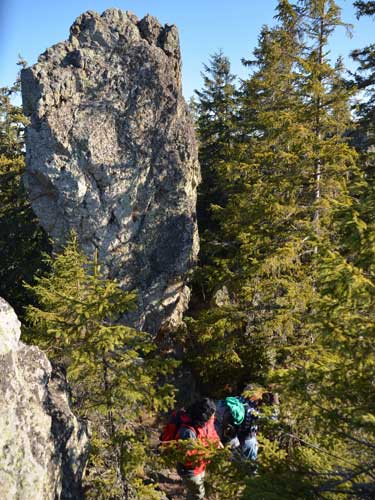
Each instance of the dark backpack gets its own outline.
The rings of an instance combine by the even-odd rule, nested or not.
[[[246,436],[253,432],[257,432],[257,427],[259,416],[259,411],[255,402],[251,401],[247,399],[242,396],[241,395],[238,399],[243,403],[245,411],[245,416],[243,421],[239,427],[239,435],[242,437]]]
[[[190,418],[184,409],[181,409],[172,413],[168,421],[159,438],[161,443],[164,443],[176,440],[179,431],[182,426],[188,428],[192,430],[196,433],[195,429],[191,424]]]

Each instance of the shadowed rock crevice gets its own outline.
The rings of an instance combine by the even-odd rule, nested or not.
[[[139,311],[124,319],[135,327],[154,332],[177,327],[190,300],[186,279],[198,253],[198,239],[195,213],[196,207],[196,188],[200,178],[193,124],[181,92],[181,62],[178,34],[175,26],[163,26],[150,15],[139,21],[133,14],[110,8],[101,15],[91,11],[82,14],[71,27],[69,40],[53,46],[40,56],[38,63],[22,72],[22,90],[25,113],[31,118],[27,133],[27,169],[25,180],[33,208],[44,228],[54,241],[55,249],[61,248],[72,228],[77,232],[83,249],[90,257],[97,248],[105,271],[111,278],[116,278],[124,289],[137,288],[139,295]]]

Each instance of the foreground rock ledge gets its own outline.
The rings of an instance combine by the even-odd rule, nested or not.
[[[33,208],[44,228],[54,241],[56,249],[61,247],[72,229],[77,232],[83,249],[90,257],[97,248],[106,272],[126,289],[137,288],[139,295],[139,311],[126,319],[134,326],[152,333],[178,326],[189,302],[189,291],[185,280],[198,254],[198,239],[196,221],[196,188],[199,181],[199,169],[193,124],[181,92],[181,63],[178,33],[175,26],[162,26],[150,15],[139,21],[133,14],[110,8],[101,15],[91,11],[82,14],[71,27],[69,40],[53,46],[40,56],[37,64],[22,71],[22,90],[24,110],[30,121],[27,131],[27,171],[25,179]]]
[[[83,498],[81,483],[82,475],[88,452],[88,437],[85,425],[79,422],[70,410],[67,384],[64,376],[53,371],[50,363],[44,353],[36,347],[26,345],[19,341],[20,335],[20,324],[15,313],[6,301],[0,298],[0,479],[0,500],[36,500],[78,499]]]

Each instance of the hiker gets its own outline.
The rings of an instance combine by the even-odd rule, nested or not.
[[[228,397],[222,400],[216,402],[216,407],[215,428],[223,444],[228,444],[242,458],[254,461],[256,460],[258,451],[257,433],[258,427],[258,420],[262,413],[261,409],[263,404],[272,405],[278,405],[278,400],[277,396],[259,387],[250,387],[245,390],[246,397],[244,396]],[[277,418],[276,406],[271,416],[272,419]]]
[[[174,412],[161,437],[161,442],[166,442],[174,440],[188,440],[186,439],[199,440],[204,444],[215,443],[218,447],[222,446],[214,425],[214,417],[216,408],[214,401],[208,398],[204,398],[197,401],[184,411]],[[177,464],[177,471],[181,478],[188,492],[187,497],[188,500],[203,500],[205,497],[205,488],[204,483],[205,471],[208,461],[203,459],[198,461],[194,461],[194,465],[187,460],[184,464],[180,463]],[[194,455],[194,449],[189,455]]]
[[[228,397],[222,400],[216,402],[216,409],[215,428],[223,444],[228,446],[234,451],[238,452],[246,458],[255,460],[257,456],[258,444],[256,438],[256,423],[259,413],[255,405],[250,403],[240,396]]]

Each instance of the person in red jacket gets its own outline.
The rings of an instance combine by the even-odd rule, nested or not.
[[[215,430],[214,419],[216,407],[214,401],[208,398],[203,398],[190,406],[186,411],[189,421],[181,425],[177,433],[177,439],[187,440],[188,439],[197,439],[204,444],[215,443],[218,447],[221,445],[219,437]],[[203,459],[193,463],[188,460],[183,464],[177,464],[177,470],[188,492],[187,496],[187,500],[203,500],[205,497],[205,488],[204,483],[205,471],[208,461]],[[194,450],[192,450],[190,456],[194,455]]]

